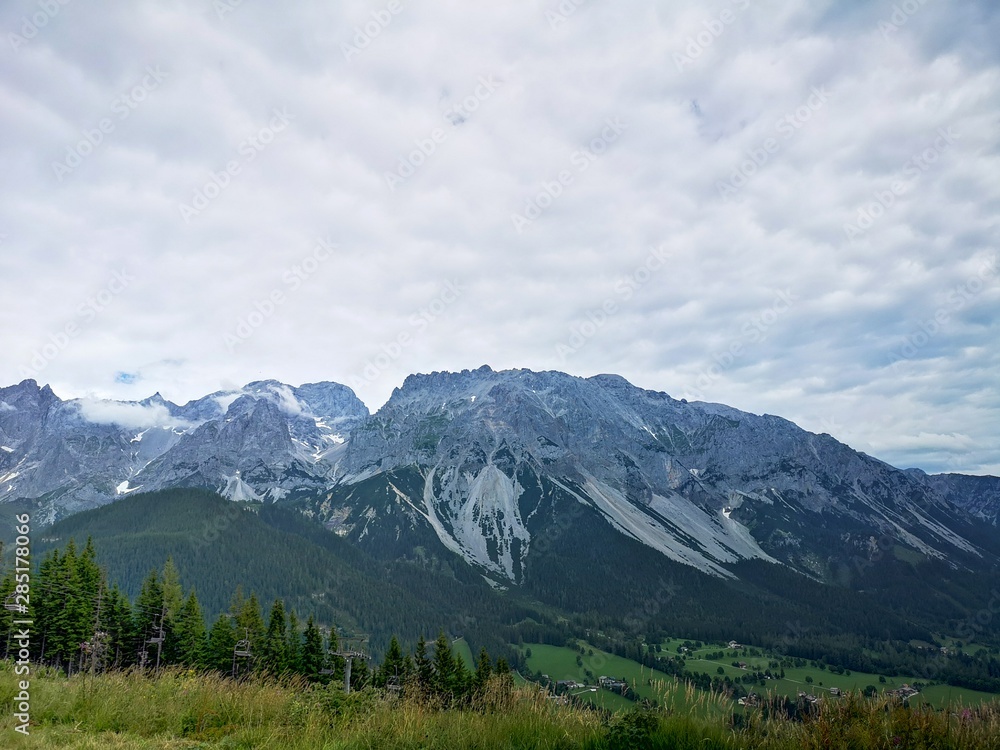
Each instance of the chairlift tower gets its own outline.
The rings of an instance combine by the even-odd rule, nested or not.
[[[156,645],[157,651],[155,671],[159,672],[161,658],[162,648],[165,638],[164,626],[165,610],[165,605],[160,614],[158,627],[156,629],[156,635],[145,642],[145,646]],[[141,659],[141,665],[144,669],[147,656],[146,649],[144,647]]]
[[[368,640],[368,636],[363,635],[359,636],[347,636],[345,635],[342,640],[344,647],[335,652],[331,652],[332,655],[339,656],[345,659],[345,677],[344,688],[345,694],[350,694],[350,684],[353,660],[358,658],[363,659],[369,659],[368,655],[364,649],[364,645]],[[321,673],[326,672],[332,672],[332,670],[321,670]]]

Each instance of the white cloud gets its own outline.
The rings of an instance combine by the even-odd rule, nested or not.
[[[559,3],[407,5],[359,54],[346,61],[342,49],[376,7],[361,1],[274,6],[244,2],[220,19],[211,2],[137,3],[95,13],[70,3],[23,47],[0,44],[0,152],[6,178],[0,188],[0,317],[19,323],[0,329],[0,383],[19,383],[28,367],[60,393],[142,398],[155,389],[177,403],[254,380],[349,382],[405,333],[412,339],[358,394],[376,409],[409,372],[490,366],[562,369],[581,376],[615,370],[639,385],[681,395],[782,291],[790,288],[800,300],[703,390],[705,397],[753,411],[779,413],[815,430],[835,419],[834,435],[894,462],[935,470],[983,471],[999,465],[1000,282],[986,284],[901,366],[890,367],[891,356],[948,302],[948,295],[1000,246],[995,208],[1000,202],[1000,55],[1000,8],[987,0],[925,3],[893,32],[879,26],[894,13],[890,6],[826,2],[756,3],[582,4],[554,28],[546,14]],[[615,287],[663,242],[671,248],[670,266],[624,300]],[[555,349],[608,298],[621,304],[578,351],[561,359]],[[86,140],[104,117],[114,126],[61,182],[51,167]],[[548,199],[562,171],[572,179],[520,235],[509,216]],[[448,279],[467,290],[440,315],[414,326]],[[912,438],[922,433],[968,435],[974,447],[945,453]],[[610,117],[628,127],[593,160],[584,153]],[[383,177],[416,151],[421,165],[393,192]],[[0,7],[0,30],[19,29],[27,5]],[[679,70],[676,57],[707,31],[711,41]],[[178,213],[198,192],[210,201],[190,222]],[[844,230],[864,213],[878,214],[853,243]],[[110,298],[100,296],[123,268],[134,281]],[[292,115],[287,129],[267,133],[275,107]],[[338,249],[316,264],[317,240],[328,236]],[[735,195],[720,197],[719,182],[745,177]],[[476,95],[481,77],[500,82],[488,97]],[[939,132],[950,127],[957,137],[932,153]],[[230,348],[225,337],[243,324],[249,335]],[[735,11],[719,35],[710,31],[726,9]],[[459,125],[451,114],[458,102],[470,102]],[[120,372],[141,374],[134,383],[114,382]],[[137,90],[135,108],[113,104]],[[145,80],[150,65],[166,77]]]
[[[223,413],[227,412],[231,405],[245,393],[244,391],[237,391],[217,396],[214,399]]]
[[[84,398],[75,401],[83,418],[90,422],[100,424],[114,424],[129,429],[144,429],[152,427],[177,427],[184,428],[191,427],[190,423],[172,416],[166,406],[159,404],[144,405],[136,403],[126,403]]]
[[[271,389],[277,400],[277,406],[290,415],[295,416],[302,414],[304,410],[303,404],[296,399],[290,388],[286,385],[282,385]]]

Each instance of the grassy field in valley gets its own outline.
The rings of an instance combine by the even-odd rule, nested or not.
[[[800,721],[765,717],[761,711],[749,711],[735,725],[733,714],[708,719],[670,710],[609,712],[561,704],[541,689],[494,680],[470,703],[452,707],[405,690],[402,695],[367,689],[346,695],[337,687],[254,678],[242,682],[173,668],[154,675],[131,672],[66,677],[49,669],[31,676],[29,736],[17,733],[11,711],[0,714],[0,748],[98,750],[213,749],[352,750],[371,747],[381,750],[439,749],[608,750],[724,750],[828,748],[975,750],[1000,747],[1000,709],[995,705],[957,713],[907,708],[895,703],[850,697]],[[0,663],[0,703],[11,708],[19,687],[9,661]],[[665,706],[674,704],[669,688],[662,697]]]

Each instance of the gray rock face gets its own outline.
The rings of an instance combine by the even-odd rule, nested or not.
[[[950,503],[963,509],[972,515],[996,526],[1000,517],[1000,478],[987,476],[974,476],[955,474],[926,475],[918,470],[914,473],[925,483]]]
[[[872,545],[890,539],[929,557],[949,558],[956,553],[977,556],[981,553],[951,527],[965,517],[932,486],[825,436],[812,434],[779,417],[751,415],[722,405],[676,401],[666,394],[636,388],[619,376],[605,375],[582,379],[555,372],[481,370],[410,376],[382,409],[353,434],[337,484],[346,488],[413,466],[419,472],[423,487],[392,490],[412,521],[423,517],[445,545],[503,578],[516,579],[536,537],[547,530],[532,520],[544,514],[545,488],[556,488],[598,513],[618,530],[674,559],[715,575],[730,575],[722,565],[751,557],[782,561],[812,575],[823,576],[830,557],[869,552]],[[333,504],[321,510],[327,515],[336,514],[338,530],[370,529],[380,515],[393,516],[393,509],[360,503],[347,508]]]
[[[176,486],[206,486],[236,500],[280,499],[296,491],[315,491],[324,486],[354,426],[369,416],[367,409],[348,387],[332,383],[310,384],[298,389],[272,381],[252,383],[239,391],[215,393],[180,407],[156,395],[137,403],[83,400],[62,401],[49,389],[29,380],[0,391],[0,502],[27,497],[37,503],[40,523],[112,501],[130,492]]]
[[[580,510],[669,558],[717,576],[732,576],[727,564],[752,557],[782,563],[815,577],[828,577],[831,561],[898,547],[961,565],[985,555],[961,533],[973,517],[996,522],[1000,479],[902,471],[773,415],[753,415],[718,404],[678,401],[663,393],[638,389],[614,374],[582,379],[557,372],[483,369],[409,376],[374,416],[345,386],[325,382],[293,388],[271,380],[252,383],[238,391],[216,393],[179,407],[157,395],[138,403],[63,401],[31,380],[0,391],[0,501],[31,498],[50,519],[110,501],[132,491],[203,485],[235,500],[296,501],[331,528],[365,545],[395,545],[405,538],[436,538],[500,583],[519,580],[532,552],[566,524],[567,510]]]

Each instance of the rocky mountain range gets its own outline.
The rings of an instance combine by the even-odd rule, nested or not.
[[[582,523],[605,525],[670,559],[723,579],[734,577],[733,565],[748,558],[784,564],[811,577],[827,580],[849,573],[852,561],[891,552],[966,568],[995,564],[994,553],[980,539],[983,527],[995,527],[1000,507],[1000,479],[897,469],[824,435],[811,434],[779,416],[750,414],[723,405],[674,399],[664,393],[640,389],[615,374],[581,378],[557,372],[482,369],[410,376],[373,415],[348,387],[332,382],[295,387],[272,381],[254,382],[238,390],[217,392],[179,407],[157,395],[140,402],[64,399],[31,380],[0,390],[0,503],[29,504],[38,525],[139,492],[174,487],[205,487],[238,502],[288,504],[375,553],[410,554],[432,542],[463,557],[499,587],[518,583],[550,540]]]

